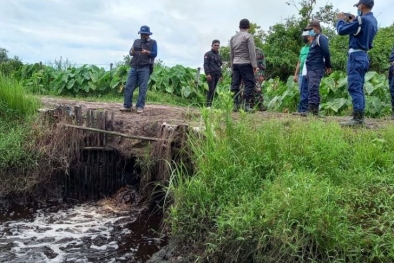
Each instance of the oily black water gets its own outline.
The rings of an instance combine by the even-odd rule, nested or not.
[[[58,205],[14,206],[0,209],[0,262],[20,263],[69,262],[77,263],[98,262],[145,262],[156,252],[166,245],[167,240],[158,233],[162,216],[157,213],[153,213],[141,208],[125,209],[123,211],[113,208],[102,202],[95,202],[78,205]]]

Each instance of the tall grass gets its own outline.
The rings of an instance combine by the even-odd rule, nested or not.
[[[27,94],[19,83],[11,78],[0,75],[0,179],[2,183],[2,187],[0,194],[10,187],[16,185],[8,182],[15,180],[20,180],[20,174],[10,174],[10,171],[18,170],[19,172],[30,167],[35,164],[36,155],[27,149],[30,144],[34,143],[34,138],[31,137],[31,125],[37,112],[39,105],[38,100],[31,95]]]
[[[35,113],[39,107],[39,101],[33,95],[27,94],[21,85],[14,79],[5,76],[0,73],[0,117],[6,118],[13,117],[22,118],[26,117]]]
[[[190,138],[195,160],[195,174],[189,175],[181,169],[175,170],[169,190],[174,202],[169,210],[168,222],[172,225],[172,234],[197,256],[199,262],[394,262],[394,257],[394,176],[394,127],[381,130],[354,129],[341,129],[337,123],[317,120],[302,121],[294,120],[276,120],[262,121],[257,124],[254,116],[242,115],[239,121],[235,121],[226,113],[205,113],[206,130],[203,135]]]

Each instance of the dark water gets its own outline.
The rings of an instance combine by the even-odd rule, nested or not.
[[[67,205],[58,205],[16,206],[0,209],[0,262],[28,263],[57,262],[146,262],[151,256],[166,244],[166,237],[161,237],[158,231],[162,216],[157,213],[153,214],[141,208],[126,209],[120,210],[101,202],[71,206]]]

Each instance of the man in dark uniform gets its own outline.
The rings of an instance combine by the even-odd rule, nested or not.
[[[331,73],[332,69],[330,58],[329,46],[327,37],[321,33],[321,27],[319,21],[314,20],[310,22],[310,23],[307,27],[309,30],[309,35],[314,38],[313,42],[311,43],[305,64],[306,66],[308,82],[308,108],[307,112],[302,113],[301,116],[307,116],[309,112],[309,114],[318,115],[320,102],[320,83],[325,73]]]
[[[389,58],[390,62],[390,65],[388,74],[389,80],[389,88],[391,96],[392,113],[391,117],[394,121],[394,47],[391,53]]]
[[[212,106],[212,102],[219,79],[222,78],[222,74],[221,70],[222,62],[221,58],[219,54],[220,41],[218,40],[212,40],[211,50],[204,54],[204,69],[206,76],[208,84],[209,89],[208,90],[206,103],[206,107],[210,107]]]
[[[338,20],[336,28],[339,35],[349,35],[349,53],[347,66],[348,82],[348,90],[352,98],[353,110],[353,117],[350,121],[341,124],[345,126],[356,126],[364,124],[365,98],[364,89],[365,75],[369,67],[369,60],[367,52],[373,47],[373,41],[378,29],[376,19],[371,11],[374,5],[374,0],[359,0],[359,2],[354,5],[357,9],[358,16],[356,17],[352,16],[348,22],[345,21],[346,17],[342,12],[337,15]]]

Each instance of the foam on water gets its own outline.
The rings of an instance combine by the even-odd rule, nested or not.
[[[17,263],[22,262],[26,263],[31,262],[37,263],[52,262],[131,262],[138,251],[139,243],[132,246],[127,244],[134,231],[129,226],[135,221],[140,211],[133,215],[128,211],[124,211],[122,214],[110,212],[98,208],[97,204],[85,204],[53,212],[42,209],[36,211],[32,219],[26,219],[10,220],[2,222],[0,226],[0,262],[12,262]],[[155,243],[155,238],[142,235],[138,233],[145,246],[156,246],[155,250],[157,250],[158,242]]]

